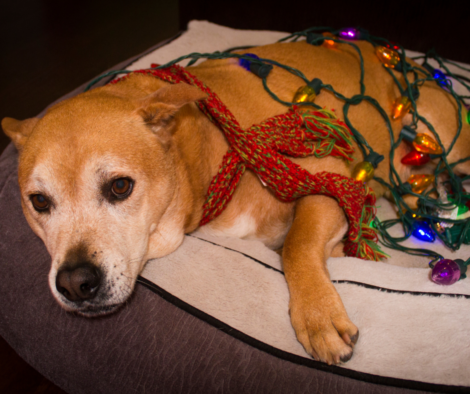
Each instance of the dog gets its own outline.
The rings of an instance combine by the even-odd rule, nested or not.
[[[5,117],[1,125],[19,151],[19,182],[24,214],[33,231],[43,240],[52,259],[49,282],[52,293],[63,308],[89,317],[111,313],[124,303],[132,293],[137,277],[148,260],[164,256],[179,248],[186,234],[198,229],[208,188],[230,146],[221,132],[194,104],[208,97],[199,88],[183,83],[171,84],[148,75],[133,74],[121,82],[100,87],[54,105],[42,119],[34,118],[20,121]],[[350,360],[360,331],[349,318],[338,294],[329,278],[326,263],[329,256],[342,256],[342,241],[348,229],[348,220],[335,199],[321,195],[310,195],[293,202],[280,202],[253,172],[246,171],[224,213],[200,229],[205,233],[260,240],[274,250],[282,250],[283,265],[290,294],[290,316],[298,339],[310,355],[328,364],[336,364]],[[244,128],[289,110],[266,93],[259,78],[238,65],[235,59],[209,60],[187,69],[216,92]],[[250,53],[298,68],[310,79],[319,78],[347,97],[360,93],[360,64],[358,54],[347,44],[333,50],[303,42],[274,44],[250,49]],[[420,89],[421,94],[417,104],[419,112],[433,124],[445,146],[449,147],[457,128],[457,105],[448,93],[434,82],[426,82]],[[376,176],[388,179],[390,140],[383,118],[368,102],[350,108],[349,118],[373,148],[386,157],[376,170]],[[376,56],[373,46],[366,42],[357,42],[364,58],[366,94],[376,99],[385,110],[400,96],[399,90]],[[362,160],[355,144],[356,154],[353,163],[330,156],[325,157],[289,158],[312,174],[324,171],[350,176],[355,164]],[[282,100],[290,102],[296,91],[305,82],[276,66],[267,79],[268,85]],[[470,125],[464,124],[462,132],[448,159],[452,162],[470,154]],[[319,106],[335,110],[341,119],[343,102],[324,88],[314,101]],[[401,164],[400,159],[411,149],[403,142],[396,151],[394,164],[401,178],[407,180],[412,168]],[[412,123],[411,114],[391,123],[396,138],[403,126]],[[384,186],[372,180],[368,183],[378,196],[386,194]],[[470,173],[467,161],[456,167],[456,173]],[[418,132],[430,133],[425,124],[419,123]],[[402,84],[404,80],[402,73],[392,71]]]

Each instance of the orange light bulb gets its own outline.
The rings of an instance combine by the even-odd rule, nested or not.
[[[419,175],[411,175],[407,182],[411,185],[411,188],[413,192],[418,194],[423,192],[427,187],[433,183],[435,178],[434,175],[419,174]]]
[[[322,45],[322,46],[332,49],[337,47],[337,43],[335,41],[331,40],[325,39]],[[332,34],[328,32],[324,32],[326,33],[321,34],[325,37],[335,38],[336,37]]]
[[[406,96],[400,96],[394,103],[392,109],[392,119],[395,120],[399,119],[403,117],[410,111],[412,104],[410,99]]]
[[[355,166],[353,171],[352,176],[355,180],[362,182],[366,182],[373,178],[374,174],[374,167],[371,162],[364,161],[359,163]]]
[[[399,63],[400,59],[400,58],[399,54],[395,51],[391,49],[381,46],[377,46],[376,49],[376,54],[381,62],[387,67],[392,68],[393,68]]]
[[[435,154],[440,155],[443,151],[439,144],[430,136],[426,134],[422,133],[418,133],[412,143],[415,149],[419,152],[431,154]]]

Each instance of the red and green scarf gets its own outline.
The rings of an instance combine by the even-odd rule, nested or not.
[[[207,94],[208,98],[197,103],[201,111],[223,132],[229,143],[230,147],[224,157],[218,173],[211,182],[203,209],[203,215],[200,225],[205,225],[222,213],[231,199],[234,191],[246,169],[253,171],[265,186],[269,187],[280,201],[290,202],[307,195],[322,194],[336,199],[348,218],[349,227],[344,250],[348,256],[377,260],[386,256],[377,245],[377,232],[370,225],[375,215],[375,194],[366,185],[351,178],[330,172],[310,173],[284,156],[303,157],[314,155],[319,158],[330,155],[351,161],[353,151],[351,130],[330,111],[313,109],[305,111],[294,106],[287,113],[270,118],[259,124],[253,125],[247,129],[242,129],[234,116],[210,88],[177,64],[165,69],[155,69],[159,65],[152,64],[153,69],[134,71],[138,73],[150,75],[174,84],[183,82],[196,86]]]

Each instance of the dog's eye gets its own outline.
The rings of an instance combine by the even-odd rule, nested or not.
[[[114,195],[118,198],[124,198],[130,195],[132,188],[133,184],[131,180],[126,178],[119,178],[121,179],[116,179],[112,184],[111,190]]]
[[[30,197],[32,203],[35,210],[40,212],[48,210],[50,205],[48,200],[43,195],[39,194],[35,194]]]

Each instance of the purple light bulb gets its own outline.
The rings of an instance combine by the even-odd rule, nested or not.
[[[460,267],[458,263],[452,260],[448,259],[444,259],[437,262],[432,270],[431,278],[433,282],[442,285],[452,285],[460,279],[461,273]]]
[[[341,38],[346,39],[352,40],[359,39],[360,34],[358,30],[354,28],[347,28],[340,30],[339,35]]]

